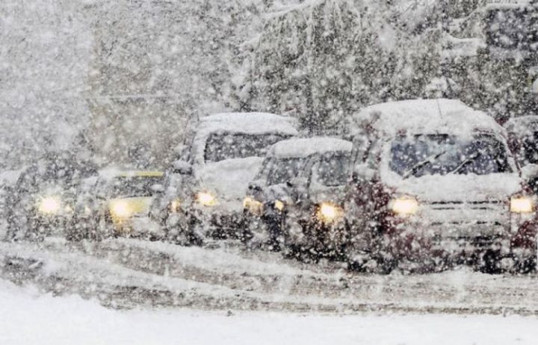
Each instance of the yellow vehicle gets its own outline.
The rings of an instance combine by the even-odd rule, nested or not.
[[[85,224],[84,238],[96,238],[96,239],[109,236],[161,237],[161,229],[149,220],[149,214],[154,198],[163,191],[164,172],[158,171],[128,171],[108,170],[101,173],[96,185],[94,194],[90,196],[84,206],[84,212],[78,212],[86,215],[79,220],[78,224]]]

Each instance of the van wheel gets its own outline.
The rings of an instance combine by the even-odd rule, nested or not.
[[[480,272],[488,274],[498,274],[502,273],[500,255],[499,251],[487,250],[483,255],[480,261],[480,266],[479,268]]]
[[[536,272],[537,264],[537,260],[536,256],[532,256],[528,257],[514,257],[515,264],[513,269],[514,273],[523,274],[527,274],[531,273]]]

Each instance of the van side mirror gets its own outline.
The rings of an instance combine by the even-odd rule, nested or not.
[[[376,171],[368,166],[365,162],[360,164],[356,165],[355,166],[352,173],[352,180],[355,182],[362,181],[366,181],[374,179],[376,175]]]
[[[286,185],[291,188],[306,188],[308,183],[308,182],[307,178],[301,177],[296,177],[286,182]]]
[[[173,173],[184,175],[193,175],[193,169],[192,165],[187,162],[183,160],[178,160],[173,163],[173,170],[172,168]]]

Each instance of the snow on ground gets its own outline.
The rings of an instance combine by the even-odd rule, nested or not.
[[[286,313],[282,312],[262,313],[245,312],[229,314],[225,312],[205,312],[185,309],[175,310],[139,309],[126,311],[107,309],[91,301],[85,301],[78,297],[55,297],[43,295],[30,288],[23,288],[0,280],[0,345],[52,344],[56,345],[113,344],[145,345],[152,344],[216,344],[223,345],[258,344],[344,344],[429,344],[500,344],[536,344],[538,337],[538,321],[537,317],[503,316],[486,316],[430,315],[410,314],[378,315],[370,314],[341,316]]]

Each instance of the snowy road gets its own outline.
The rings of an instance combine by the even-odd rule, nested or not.
[[[120,239],[97,243],[67,244],[63,242],[49,242],[41,245],[0,243],[0,271],[3,278],[22,284],[31,284],[54,294],[75,294],[98,300],[105,305],[119,308],[150,307],[186,307],[201,310],[257,310],[307,312],[311,311],[344,314],[368,311],[471,314],[472,313],[538,315],[538,281],[535,276],[486,275],[464,269],[439,274],[417,275],[393,274],[386,276],[350,273],[334,264],[320,266],[304,264],[282,258],[278,253],[258,252],[246,252],[237,246],[229,245],[213,249],[193,247],[188,248],[167,244]]]
[[[345,316],[325,315],[302,315],[278,312],[272,313],[238,312],[233,313],[184,310],[133,310],[125,311],[106,309],[91,301],[85,301],[75,296],[61,298],[44,295],[30,288],[21,288],[9,283],[0,281],[0,345],[73,345],[121,344],[138,345],[157,344],[161,345],[174,344],[268,345],[277,344],[309,345],[326,344],[375,344],[398,345],[411,344],[416,345],[429,344],[447,345],[457,344],[494,345],[517,344],[522,345],[535,344],[538,337],[538,321],[535,317],[475,315],[471,316],[451,315],[349,315]]]

